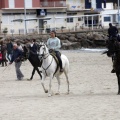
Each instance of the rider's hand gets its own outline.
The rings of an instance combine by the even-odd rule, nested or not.
[[[49,52],[52,53],[53,51],[53,49],[50,49]]]

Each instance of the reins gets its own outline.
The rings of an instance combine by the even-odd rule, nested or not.
[[[47,77],[48,75],[47,74],[47,70],[51,65],[53,61],[53,56],[50,64],[47,68],[44,68],[42,65],[42,67],[44,70],[46,74]],[[47,58],[49,56],[48,54]],[[45,57],[45,59],[46,59],[46,58]]]
[[[44,69],[46,76],[48,76],[47,71],[49,67],[51,66],[52,63],[54,58],[53,58],[53,56],[51,55],[52,57],[51,63],[48,66],[47,68],[44,68],[43,66],[41,66]],[[48,53],[47,54],[44,54],[44,51],[43,52],[42,60],[43,60],[49,57],[50,54]],[[45,47],[44,45],[40,45]],[[48,55],[47,54],[48,54]],[[47,56],[46,55],[47,55]],[[46,57],[45,56],[46,56]]]

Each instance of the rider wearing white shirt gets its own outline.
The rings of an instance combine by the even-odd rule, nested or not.
[[[50,34],[51,38],[49,38],[47,42],[47,45],[50,51],[51,49],[54,50],[59,61],[60,67],[60,72],[63,72],[62,65],[62,61],[60,56],[59,49],[61,48],[61,44],[60,39],[56,37],[56,32],[54,31],[53,30]]]

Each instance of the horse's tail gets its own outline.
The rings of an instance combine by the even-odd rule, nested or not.
[[[66,72],[67,74],[69,71],[69,61],[67,57],[65,56],[64,55],[65,64],[64,69]]]

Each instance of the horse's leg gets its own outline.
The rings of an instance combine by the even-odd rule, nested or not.
[[[120,74],[118,73],[116,73],[118,81],[118,95],[120,95]]]
[[[58,76],[56,76],[58,83],[58,92],[55,94],[58,95],[60,94],[60,77]]]
[[[41,70],[40,72],[37,66],[36,69],[42,80]]]
[[[44,82],[46,76],[44,75],[42,75],[42,78],[41,83],[45,93],[48,93],[48,91],[49,90],[45,89]]]
[[[65,74],[68,87],[67,95],[68,93],[69,95],[69,90],[70,92],[69,87],[69,82],[68,77],[68,73],[65,69],[64,71],[64,75]]]
[[[50,97],[52,96],[51,86],[52,87],[51,83],[53,78],[53,75],[50,75],[50,80],[49,85],[49,89],[48,94],[49,92],[48,97]]]
[[[31,76],[29,80],[32,80],[33,78],[34,73],[35,75],[35,67],[33,67],[32,75]]]

